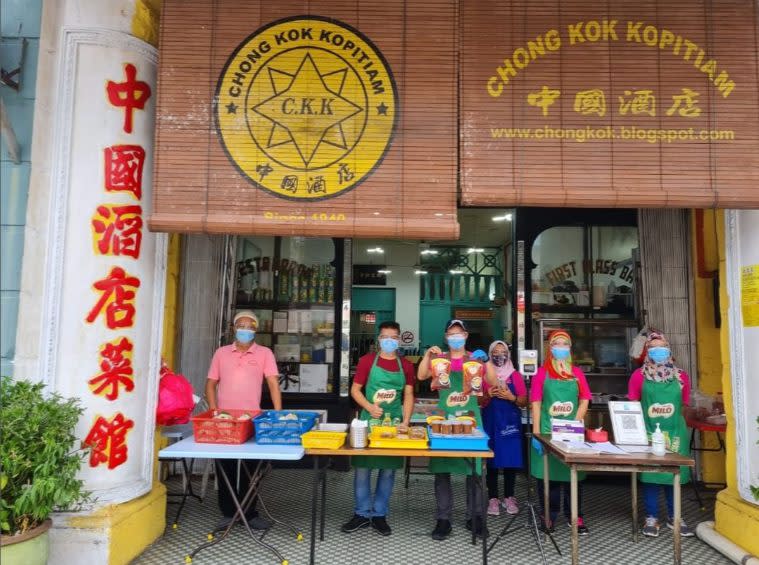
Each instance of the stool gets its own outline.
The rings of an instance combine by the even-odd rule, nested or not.
[[[686,425],[691,428],[690,447],[690,451],[705,452],[726,452],[724,440],[721,434],[726,431],[726,424],[714,424],[686,417]],[[696,447],[695,436],[697,430],[703,435],[706,432],[715,432],[718,441],[719,447],[713,448]],[[692,486],[700,508],[704,508],[700,494],[695,481],[693,481]],[[702,481],[701,484],[707,488],[726,488],[725,483],[706,483]]]

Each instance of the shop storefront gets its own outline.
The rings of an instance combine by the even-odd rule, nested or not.
[[[725,283],[757,261],[748,251],[727,258],[722,213],[692,209],[759,209],[759,121],[756,5],[745,0],[673,7],[662,2],[601,7],[590,1],[564,6],[517,1],[467,2],[319,2],[310,4],[166,0],[160,4],[160,43],[157,51],[131,36],[120,43],[74,30],[77,19],[50,12],[69,54],[105,61],[97,77],[115,84],[107,129],[88,123],[83,106],[102,104],[85,63],[63,65],[58,80],[67,106],[35,126],[35,135],[54,125],[58,141],[76,140],[73,153],[57,153],[53,169],[33,176],[31,208],[41,210],[56,197],[63,211],[39,221],[51,234],[30,233],[26,242],[54,249],[52,266],[26,259],[21,310],[35,300],[54,323],[19,321],[21,371],[42,369],[43,378],[63,391],[93,396],[86,381],[57,377],[62,367],[74,373],[83,352],[59,338],[89,302],[59,302],[82,272],[137,281],[137,321],[123,331],[135,344],[136,372],[153,375],[162,355],[202,390],[213,350],[231,338],[231,321],[238,310],[253,309],[261,321],[256,340],[275,352],[285,407],[327,410],[329,420],[347,421],[353,411],[348,389],[359,356],[374,349],[379,323],[395,319],[402,325],[401,349],[412,360],[441,341],[444,321],[458,317],[470,327],[470,347],[486,349],[495,338],[507,341],[514,351],[543,348],[547,332],[562,326],[575,338],[577,364],[587,373],[594,396],[588,424],[607,424],[604,403],[626,395],[632,340],[643,326],[663,328],[695,387],[709,393],[732,390],[741,410],[728,409],[728,421],[737,428],[727,444],[739,453],[740,469],[726,465],[724,454],[709,454],[699,462],[702,479],[729,484],[721,517],[729,525],[738,511],[758,524],[759,512],[746,487],[759,471],[745,390],[736,391],[726,364],[743,355],[757,323],[743,310],[744,342],[732,344],[736,296],[726,294]],[[126,417],[138,427],[123,434],[126,466],[90,467],[86,478],[113,503],[162,494],[151,488],[153,439],[150,422],[154,377],[116,401],[95,394],[87,406],[88,419]],[[141,256],[96,245],[117,212],[143,235]],[[159,10],[139,5],[132,34],[155,42]],[[109,146],[106,186],[96,197],[83,187],[104,180],[86,160]],[[104,343],[120,337],[119,321],[96,328],[86,338]],[[53,153],[53,142],[40,143],[39,154]],[[163,333],[163,351],[147,341]],[[78,77],[73,88],[66,87],[66,76]],[[33,277],[49,282],[35,289]]]

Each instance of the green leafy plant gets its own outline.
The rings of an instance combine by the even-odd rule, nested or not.
[[[2,420],[0,443],[0,529],[4,535],[22,533],[43,523],[54,510],[75,510],[90,500],[90,494],[84,490],[82,481],[76,478],[82,461],[88,452],[77,445],[74,430],[78,420],[83,411],[77,399],[66,399],[56,393],[47,395],[42,392],[45,385],[3,376],[0,380],[0,416]]]

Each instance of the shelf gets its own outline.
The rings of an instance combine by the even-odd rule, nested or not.
[[[292,303],[276,302],[257,303],[249,302],[238,302],[234,304],[236,309],[247,309],[270,310],[282,310],[305,309],[311,309],[312,307],[335,308],[335,303],[322,303],[296,302]]]

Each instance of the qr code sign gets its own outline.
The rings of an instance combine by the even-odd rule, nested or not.
[[[621,415],[621,421],[623,429],[627,431],[634,430],[637,428],[637,421],[636,416],[632,415]]]

